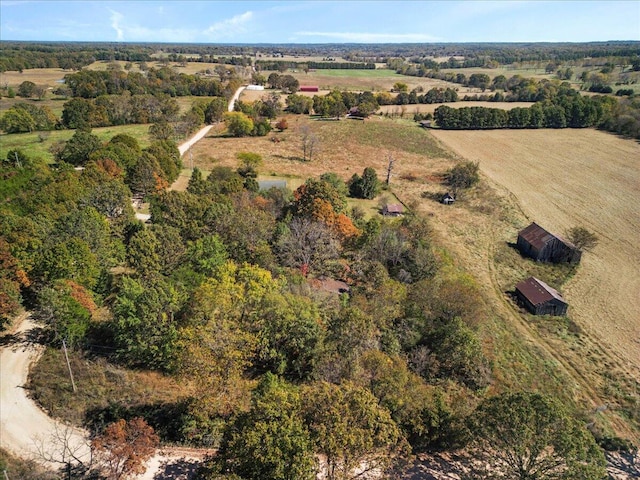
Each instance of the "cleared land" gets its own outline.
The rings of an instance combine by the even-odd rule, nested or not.
[[[51,146],[58,142],[69,140],[74,134],[76,130],[53,130],[53,131],[25,133],[21,134],[0,134],[0,158],[5,158],[8,151],[14,149],[19,149],[29,156],[36,158],[42,158],[48,161],[53,161],[53,155],[49,150]],[[101,141],[105,143],[118,134],[127,134],[137,139],[142,148],[149,146],[150,142],[148,133],[150,124],[136,124],[134,125],[115,126],[96,128],[92,129],[92,134],[96,135]]]
[[[604,347],[637,367],[640,363],[640,256],[636,243],[640,235],[640,163],[640,145],[597,130],[558,130],[432,131],[433,135],[462,157],[479,162],[483,173],[515,195],[526,217],[561,235],[572,226],[584,226],[598,235],[600,243],[593,251],[586,253],[576,274],[565,286],[563,292],[571,307],[569,315],[579,326],[602,342]],[[513,229],[504,241],[514,241],[517,229]]]

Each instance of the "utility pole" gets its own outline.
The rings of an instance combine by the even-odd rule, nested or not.
[[[5,480],[9,480],[9,479],[6,469],[3,470]]]
[[[63,338],[63,346],[65,357],[67,364],[69,372],[73,390],[74,393],[78,392],[77,391],[69,361],[65,340]]]
[[[391,154],[390,153],[388,157],[388,161],[387,174],[386,181],[387,187],[390,183],[390,182],[393,166],[395,160]]]

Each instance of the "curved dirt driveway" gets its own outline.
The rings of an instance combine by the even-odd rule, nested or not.
[[[0,446],[19,457],[31,459],[41,462],[48,468],[58,468],[62,465],[43,460],[43,456],[50,458],[61,458],[63,449],[52,441],[52,436],[64,433],[68,440],[69,451],[64,452],[67,456],[71,454],[85,463],[90,457],[90,451],[86,440],[87,432],[76,428],[70,428],[51,418],[29,398],[24,387],[27,382],[30,366],[39,359],[45,347],[35,343],[28,338],[29,333],[37,327],[28,315],[24,315],[14,331],[15,342],[3,346],[0,353]]]

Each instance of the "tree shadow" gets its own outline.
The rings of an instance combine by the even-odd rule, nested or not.
[[[160,467],[160,471],[153,476],[154,480],[185,480],[193,478],[197,472],[200,466],[200,461],[194,459],[180,458],[181,459],[169,460],[162,463]]]
[[[282,160],[300,162],[307,163],[302,157],[296,156],[290,156],[280,155],[276,154],[278,155],[273,155],[273,157]]]
[[[99,407],[88,410],[85,415],[85,426],[94,433],[100,432],[109,424],[122,419],[129,420],[136,417],[142,417],[149,425],[153,427],[155,432],[160,438],[162,442],[173,443],[183,442],[182,433],[184,421],[186,417],[188,405],[186,401],[172,403],[157,403],[129,406],[116,403],[112,403],[106,407]]]

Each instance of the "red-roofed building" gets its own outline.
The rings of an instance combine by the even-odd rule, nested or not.
[[[317,86],[313,86],[305,85],[299,87],[299,91],[304,92],[317,92],[319,91],[319,87]]]
[[[535,277],[530,277],[517,284],[515,292],[518,299],[522,305],[535,315],[552,315],[561,316],[566,315],[568,305],[559,292]]]

